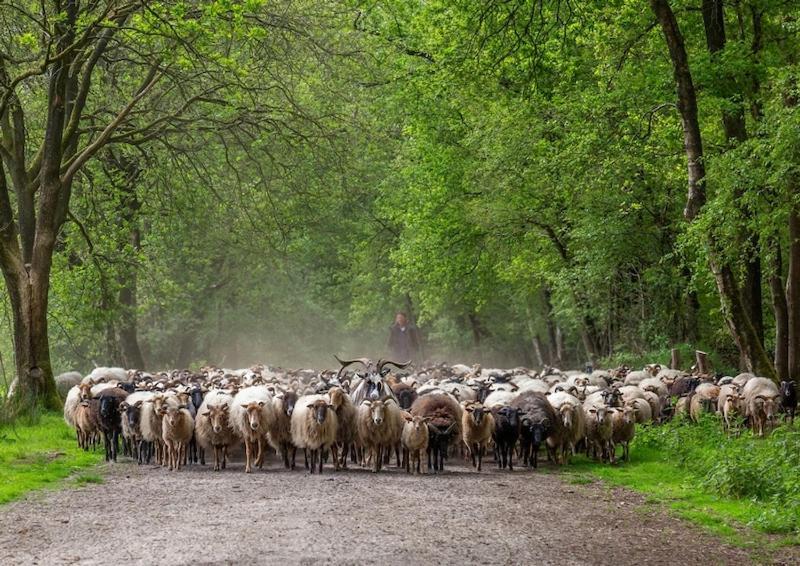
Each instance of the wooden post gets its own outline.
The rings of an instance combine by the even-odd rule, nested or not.
[[[695,351],[696,359],[696,364],[697,374],[705,376],[710,375],[710,369],[708,359],[708,353],[697,350]]]
[[[680,351],[676,348],[671,348],[671,354],[670,369],[680,369]]]

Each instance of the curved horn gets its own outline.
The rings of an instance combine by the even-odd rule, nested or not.
[[[384,366],[389,365],[393,365],[399,369],[403,369],[407,367],[411,364],[411,360],[404,363],[400,363],[389,360],[384,360],[380,359],[377,364],[377,373],[382,376],[382,370]]]
[[[337,374],[337,378],[341,377],[343,370],[349,366],[354,363],[360,363],[366,368],[368,368],[372,361],[367,358],[360,358],[349,360],[342,360],[334,354],[335,359],[339,362],[341,366]]]

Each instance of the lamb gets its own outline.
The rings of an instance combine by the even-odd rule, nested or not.
[[[166,448],[166,454],[169,471],[179,470],[186,457],[187,448],[194,431],[194,422],[186,404],[175,404],[167,402],[163,405],[160,411],[162,418],[162,438]]]
[[[492,413],[495,421],[495,429],[493,433],[493,438],[496,451],[496,460],[500,469],[504,469],[508,467],[509,471],[513,471],[513,455],[520,432],[520,423],[518,410],[507,405],[502,406],[495,406],[491,408]]]
[[[720,390],[717,401],[717,412],[723,416],[723,430],[729,430],[732,426],[732,420],[735,416],[744,414],[743,399],[739,387],[732,383],[720,386]]]
[[[613,463],[615,456],[615,447],[620,443],[623,447],[623,461],[629,462],[629,443],[633,438],[635,433],[636,409],[631,406],[627,406],[620,409],[615,409],[612,415],[612,443],[610,448],[612,452],[611,457]]]
[[[401,436],[401,440],[403,447],[403,462],[407,473],[411,473],[412,469],[414,474],[427,473],[428,469],[422,454],[427,452],[429,437],[429,433],[427,423],[431,420],[427,417],[414,416],[404,411],[403,416],[405,421]]]
[[[339,471],[339,466],[336,442],[336,437],[338,426],[338,421],[334,407],[325,395],[308,395],[299,398],[291,418],[291,424],[292,440],[294,445],[305,450],[310,460],[310,473],[314,474],[318,464],[318,471],[321,475],[323,469],[323,455],[326,450],[330,448],[335,471]]]
[[[230,421],[235,431],[244,440],[246,456],[245,473],[251,473],[253,464],[262,467],[264,458],[264,448],[267,432],[272,425],[274,418],[271,393],[264,385],[245,387],[238,392],[231,403],[230,416]]]
[[[196,441],[203,450],[214,448],[214,471],[225,470],[229,446],[235,442],[236,436],[230,420],[230,408],[234,397],[222,391],[216,390],[208,393],[199,408],[197,414],[194,433]]]
[[[482,459],[487,443],[490,441],[495,428],[495,423],[491,412],[478,402],[470,402],[465,405],[462,415],[462,436],[464,444],[471,455],[473,467],[477,467],[477,471],[482,471]]]
[[[77,434],[78,446],[84,450],[88,450],[90,444],[98,431],[98,424],[95,417],[95,414],[90,405],[91,401],[80,401],[73,413],[73,425]]]
[[[273,420],[268,432],[268,440],[275,450],[281,454],[286,469],[295,469],[295,464],[296,446],[292,443],[291,426],[291,417],[295,409],[298,398],[297,394],[292,390],[276,393],[273,398]]]
[[[348,394],[340,387],[333,387],[328,391],[328,396],[337,416],[337,426],[336,443],[339,450],[341,450],[340,463],[340,467],[347,469],[347,459],[352,447],[353,448],[358,438],[357,421],[357,410]]]
[[[764,436],[774,424],[775,414],[778,408],[780,393],[777,386],[769,379],[761,377],[756,377],[747,381],[742,391],[744,397],[747,416],[750,420],[751,427],[757,432],[758,436]]]
[[[411,407],[410,413],[414,416],[429,417],[428,426],[429,435],[428,452],[428,468],[438,472],[443,471],[443,465],[450,445],[453,440],[461,437],[460,425],[461,419],[461,409],[457,402],[447,395],[441,394],[421,395]]]
[[[358,408],[356,418],[358,438],[361,446],[368,454],[364,454],[362,458],[362,465],[369,459],[372,464],[373,473],[380,472],[386,451],[390,451],[401,439],[403,425],[401,423],[399,406],[391,399],[387,397],[375,400],[364,400]]]

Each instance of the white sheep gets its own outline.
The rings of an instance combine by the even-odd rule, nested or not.
[[[490,441],[495,428],[495,422],[492,414],[483,404],[476,402],[469,402],[464,405],[464,410],[462,414],[462,439],[471,457],[473,467],[477,467],[477,471],[482,471],[482,460],[486,446]]]
[[[415,474],[423,473],[427,473],[427,459],[422,456],[427,453],[429,434],[427,423],[430,419],[429,417],[415,416],[410,415],[410,413],[403,411],[402,415],[405,421],[401,436],[401,440],[403,447],[403,463],[407,473],[411,473],[412,469]]]
[[[308,395],[299,398],[292,414],[291,420],[292,442],[299,448],[303,448],[309,461],[309,471],[312,475],[317,467],[320,474],[323,470],[323,457],[326,450],[330,448],[335,471],[339,470],[338,454],[336,444],[336,437],[338,424],[336,412],[327,395]]]
[[[372,401],[364,400],[357,410],[357,427],[359,442],[364,451],[368,453],[372,463],[372,471],[376,473],[380,471],[383,461],[384,451],[390,450],[399,443],[403,426],[399,406],[392,400],[384,398]],[[366,464],[367,457],[365,453],[362,457],[362,465]]]
[[[160,411],[162,416],[162,438],[166,448],[166,454],[169,470],[180,470],[182,464],[185,459],[187,446],[192,438],[194,429],[194,423],[191,415],[185,404],[176,405],[168,402],[163,405]]]
[[[214,449],[214,470],[218,471],[226,467],[228,449],[230,445],[234,443],[237,437],[230,421],[230,408],[234,398],[226,392],[218,390],[213,390],[206,395],[197,413],[195,421],[195,437],[197,442],[204,450]]]
[[[260,385],[242,388],[235,396],[231,404],[230,419],[233,429],[244,442],[246,455],[245,472],[250,473],[254,464],[261,468],[265,457],[265,446],[267,433],[274,419],[272,396],[267,386]]]

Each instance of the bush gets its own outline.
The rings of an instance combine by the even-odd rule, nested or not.
[[[698,424],[679,417],[664,426],[644,426],[638,432],[633,444],[656,449],[665,458],[690,473],[697,485],[721,496],[753,500],[763,506],[763,511],[750,525],[765,532],[800,532],[800,431],[783,426],[777,429],[767,438],[758,438],[746,429],[738,435],[728,435],[723,432],[719,418],[715,415],[705,415]]]

